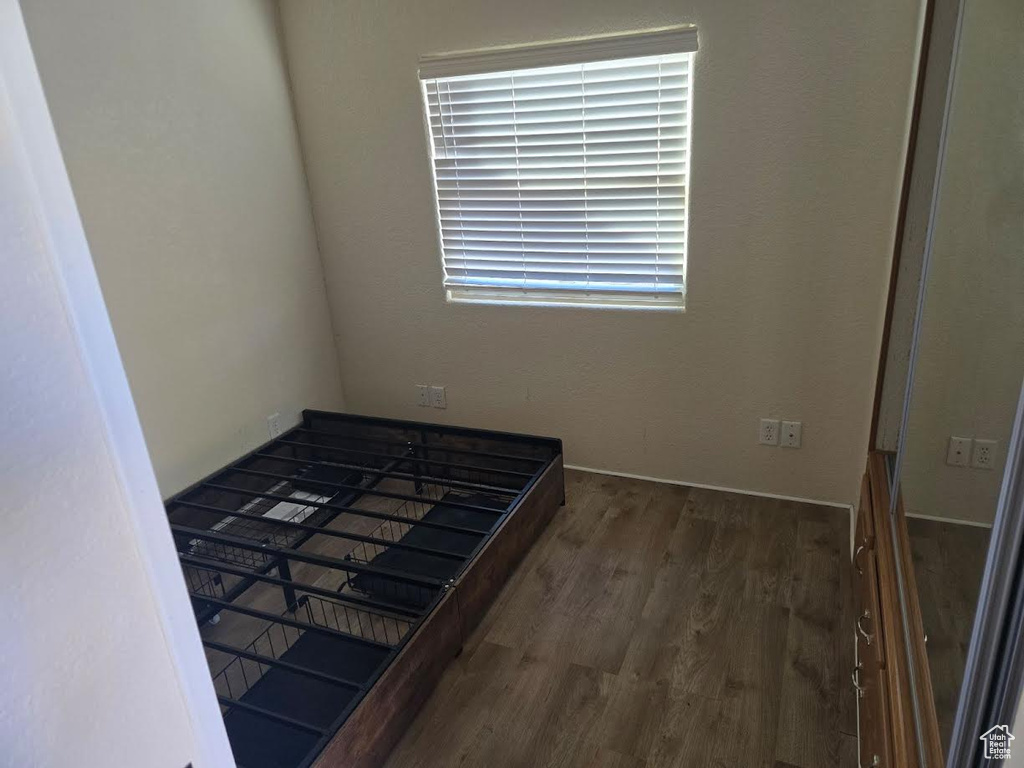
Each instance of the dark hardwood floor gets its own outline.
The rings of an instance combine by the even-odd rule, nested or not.
[[[908,517],[907,522],[925,633],[928,637],[927,650],[939,729],[943,747],[948,747],[959,698],[975,611],[991,533],[991,529]]]
[[[856,765],[855,713],[849,677],[853,662],[849,568],[849,514],[839,509],[569,471],[566,503],[524,560],[389,759],[389,768],[476,766],[638,768],[725,766],[732,768],[818,768]]]

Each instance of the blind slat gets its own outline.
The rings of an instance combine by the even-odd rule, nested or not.
[[[468,148],[502,148],[511,147],[524,154],[545,150],[554,147],[573,147],[588,148],[605,143],[658,139],[659,133],[642,128],[596,131],[585,134],[581,131],[554,133],[539,133],[521,137],[510,135],[506,136],[464,137],[458,141],[458,149],[460,153]],[[665,126],[664,121],[659,130],[661,139],[686,139],[685,127],[675,128],[670,124]],[[441,128],[435,138],[444,138],[447,143],[445,149],[454,152],[456,145],[453,137],[440,133],[445,129]]]
[[[688,87],[665,89],[633,89],[599,95],[587,93],[587,104],[598,108],[655,105],[660,101],[684,102],[688,97]],[[473,116],[507,114],[510,102],[507,98],[497,98],[493,100],[482,100],[470,103],[462,103],[446,99],[429,100],[429,116],[439,118],[443,115],[447,119],[457,119]],[[516,112],[531,115],[559,109],[582,108],[584,99],[578,89],[565,89],[564,93],[537,95],[526,98],[517,93]]]
[[[559,90],[573,87],[579,82],[581,70],[587,72],[589,83],[597,94],[620,91],[626,88],[651,86],[659,76],[674,78],[673,86],[678,87],[687,82],[688,66],[666,60],[659,64],[655,63],[630,67],[598,70],[591,66],[579,67],[567,67],[558,72],[523,69],[489,78],[475,77],[450,78],[440,81],[435,93],[438,99],[450,98],[467,102],[515,89],[528,94]]]
[[[521,147],[517,153],[515,146],[484,148],[460,146],[459,158],[440,157],[436,159],[437,167],[454,167],[455,163],[461,163],[468,167],[475,163],[486,165],[490,163],[509,163],[514,168],[517,160],[524,165],[535,165],[550,162],[552,158],[575,157],[587,157],[596,162],[603,162],[607,156],[627,158],[631,155],[655,152],[678,153],[684,158],[688,152],[684,138],[672,139],[663,136],[659,139],[655,137],[633,141],[601,142],[590,142],[585,147],[580,145],[533,147]]]

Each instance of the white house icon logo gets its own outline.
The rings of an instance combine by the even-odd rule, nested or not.
[[[1011,753],[1010,742],[1015,739],[1006,725],[997,725],[987,731],[979,737],[984,743],[984,758],[990,760],[1006,760],[1010,759]]]

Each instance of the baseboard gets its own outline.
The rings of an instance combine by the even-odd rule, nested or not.
[[[848,510],[852,510],[851,505],[837,502],[819,500],[719,486],[708,484],[661,478],[623,472],[566,464],[564,469],[569,469],[594,473],[666,484],[698,488],[717,491],[810,504]]]
[[[947,523],[990,529],[993,527],[993,524],[947,517],[936,516],[917,513],[906,512],[905,515],[908,518],[914,518],[938,522]]]

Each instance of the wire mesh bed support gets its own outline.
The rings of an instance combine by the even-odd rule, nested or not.
[[[486,595],[492,594],[562,500],[561,443],[555,439],[306,410],[301,424],[166,501],[169,520],[237,764],[249,768],[301,768],[348,764],[333,757],[342,741],[369,755],[384,749],[417,703],[416,686],[428,685],[442,658],[470,627],[446,607],[448,594],[466,589],[467,618],[474,616]],[[436,658],[417,661],[410,674],[386,674],[433,647]],[[379,718],[367,745],[357,743],[367,718]],[[394,700],[409,704],[394,710],[379,703]],[[381,699],[380,686],[401,686]]]

